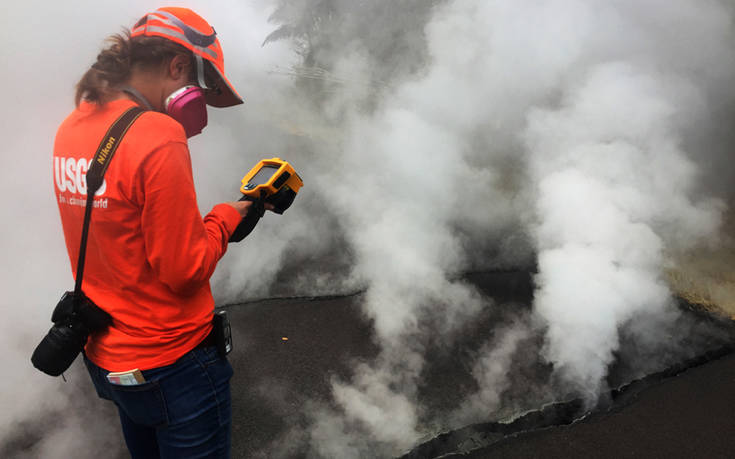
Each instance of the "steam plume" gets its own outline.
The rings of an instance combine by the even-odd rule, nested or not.
[[[619,346],[618,329],[638,315],[671,316],[671,295],[662,275],[672,253],[708,242],[716,236],[724,203],[709,191],[696,162],[718,157],[717,138],[685,150],[685,137],[713,122],[712,98],[725,94],[723,84],[733,77],[731,5],[718,1],[636,2],[623,0],[598,4],[569,0],[542,3],[461,0],[432,4],[428,14],[419,6],[413,22],[398,12],[395,22],[377,20],[388,3],[300,2],[300,8],[316,11],[318,28],[310,29],[290,15],[284,3],[275,19],[285,22],[275,37],[295,36],[306,64],[323,67],[337,75],[362,75],[364,81],[381,81],[377,90],[339,78],[340,84],[307,85],[308,90],[332,88],[315,103],[323,112],[325,122],[340,128],[335,147],[319,153],[333,162],[324,190],[338,190],[330,202],[356,255],[354,271],[369,287],[364,306],[374,323],[383,352],[377,362],[357,366],[352,382],[333,382],[336,411],[323,412],[315,421],[315,453],[325,455],[335,444],[358,455],[366,434],[387,454],[394,454],[420,435],[421,402],[415,394],[424,366],[426,339],[448,340],[483,307],[492,307],[468,286],[451,280],[453,274],[476,264],[480,252],[483,266],[521,265],[534,250],[538,259],[537,293],[533,308],[547,331],[543,357],[554,365],[556,377],[573,393],[594,400],[604,387],[607,368]],[[509,332],[506,339],[489,343],[475,373],[485,406],[501,405],[503,368],[488,366],[489,360],[507,368],[520,335]],[[426,43],[405,54],[408,61],[421,64],[386,73],[384,66],[406,51],[399,46],[386,56],[380,53],[386,35],[403,44],[407,37],[422,37]],[[352,14],[385,31],[380,34],[359,34]],[[350,37],[340,48],[328,37]],[[391,422],[400,436],[384,431],[384,422]]]

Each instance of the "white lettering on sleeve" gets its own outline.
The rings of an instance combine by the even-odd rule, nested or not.
[[[54,174],[54,182],[59,192],[64,192],[68,190],[72,193],[78,193],[85,196],[87,192],[86,176],[93,159],[79,158],[81,159],[54,156],[53,160]],[[95,194],[95,196],[102,196],[106,191],[107,182],[103,179],[102,184]]]
[[[54,173],[56,184],[60,192],[66,191],[66,187],[64,178],[65,164],[65,157],[54,157]]]
[[[67,184],[68,189],[73,193],[76,193],[76,185],[75,187],[76,177],[75,170],[76,166],[76,162],[71,158],[66,161],[66,177],[68,177],[69,181]]]
[[[76,186],[80,194],[86,195],[87,190],[86,177],[86,173],[88,168],[88,164],[86,158],[80,158],[76,164],[76,176],[75,174],[76,182]]]

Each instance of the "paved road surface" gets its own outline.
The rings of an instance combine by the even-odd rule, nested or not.
[[[474,459],[487,458],[632,458],[735,459],[735,353],[723,358],[689,370],[678,376],[664,381],[640,393],[634,402],[614,412],[594,415],[577,424],[517,436],[462,457]]]

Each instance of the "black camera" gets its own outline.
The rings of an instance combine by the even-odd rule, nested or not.
[[[104,330],[111,324],[112,320],[111,316],[92,302],[84,293],[65,292],[53,312],[51,320],[54,324],[47,334],[37,346],[31,358],[33,365],[43,372],[52,376],[58,376],[66,371],[79,354],[86,343],[89,334]]]

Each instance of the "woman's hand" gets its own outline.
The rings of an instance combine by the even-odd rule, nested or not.
[[[245,217],[248,214],[249,210],[253,203],[252,201],[245,200],[243,201],[228,202],[226,203],[234,208],[240,213],[241,217]],[[267,210],[273,210],[274,206],[269,203],[265,203],[263,207]]]
[[[249,210],[252,205],[252,201],[237,201],[235,202],[228,202],[226,203],[234,208],[240,213],[241,217],[245,217],[247,214]]]

